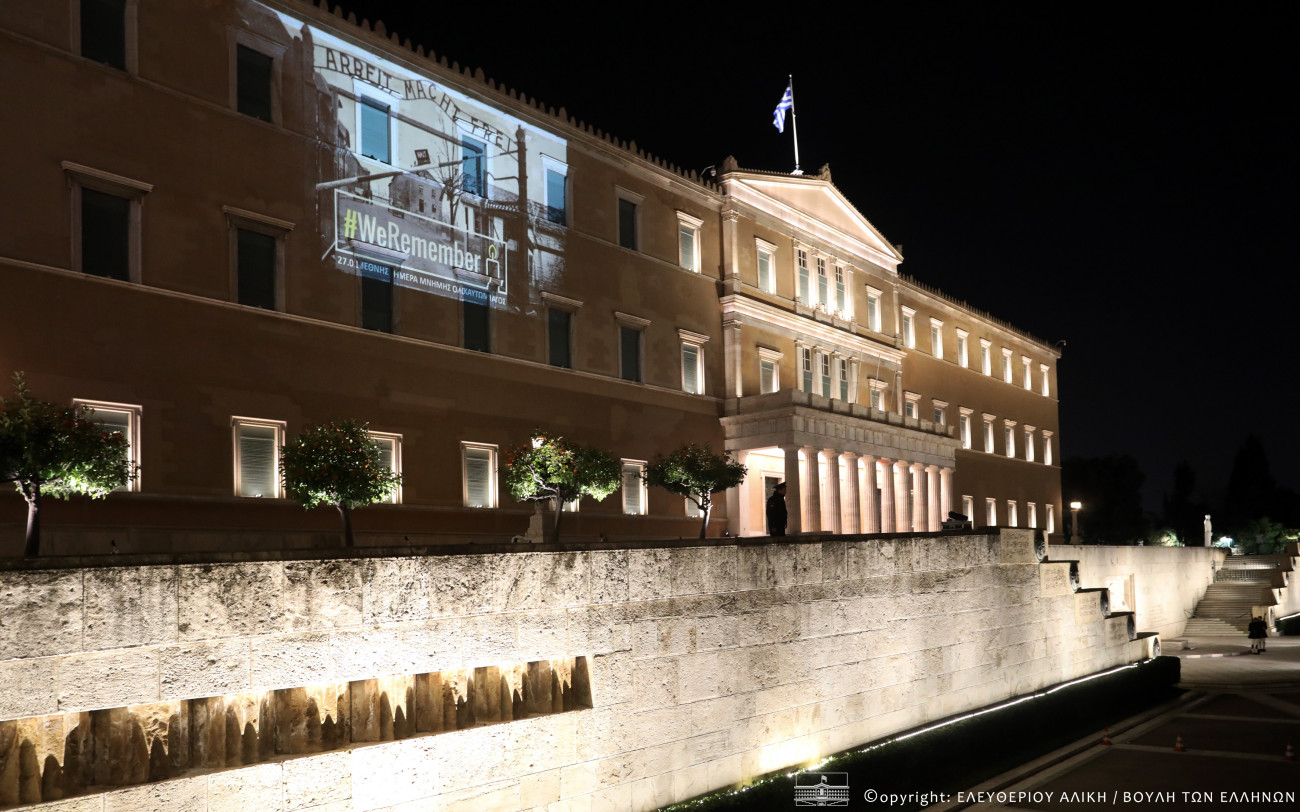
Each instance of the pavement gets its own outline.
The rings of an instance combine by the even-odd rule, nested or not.
[[[1187,648],[1164,652],[1181,659],[1181,687],[1188,691],[1178,700],[1126,720],[1108,729],[1111,744],[1102,744],[1103,731],[1012,770],[927,810],[987,812],[1082,812],[1099,809],[1192,810],[1294,810],[1300,805],[1300,760],[1287,760],[1287,748],[1300,748],[1300,637],[1269,638],[1265,654],[1252,655],[1244,633],[1239,640],[1229,637],[1186,638]]]

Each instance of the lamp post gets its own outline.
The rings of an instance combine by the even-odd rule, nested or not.
[[[1070,502],[1070,507],[1072,514],[1072,530],[1070,543],[1074,545],[1080,544],[1079,535],[1078,515],[1083,503],[1077,501]]]

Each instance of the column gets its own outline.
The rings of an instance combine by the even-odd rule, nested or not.
[[[948,467],[943,467],[940,471],[940,509],[945,520],[949,512],[954,510],[952,492],[952,479],[953,469]],[[973,520],[974,517],[968,517]]]
[[[743,397],[743,346],[741,338],[741,323],[734,318],[723,325],[724,333],[724,350],[725,386],[728,397]]]
[[[911,518],[909,508],[910,490],[908,472],[908,463],[900,460],[893,461],[892,473],[894,496],[894,532],[906,533],[911,531]]]
[[[912,494],[912,506],[913,528],[919,532],[925,532],[931,529],[928,524],[926,476],[924,463],[912,463],[911,470],[913,487]]]
[[[860,534],[862,530],[862,505],[860,495],[859,479],[860,475],[857,455],[852,452],[844,452],[841,456],[846,469],[846,478],[847,492],[843,495],[844,503],[847,509],[844,514],[845,522],[842,528],[842,532],[850,534]]]
[[[865,470],[862,485],[862,508],[863,514],[862,533],[877,533],[881,532],[877,483],[876,458],[872,455],[862,455],[861,459]]]
[[[882,487],[880,494],[880,524],[878,531],[884,533],[896,532],[896,523],[895,514],[896,502],[894,487],[893,460],[882,458],[879,462],[883,470]],[[873,471],[872,478],[874,479],[879,472]]]
[[[796,445],[783,445],[785,480],[787,487],[786,501],[787,505],[787,534],[794,534],[802,532],[802,521],[801,498],[802,493],[801,472],[801,467],[798,455],[800,447]]]
[[[803,450],[805,457],[805,469],[807,473],[807,478],[805,482],[807,491],[806,511],[804,528],[805,532],[819,532],[823,527],[821,516],[820,467],[820,453],[811,446],[804,446]]]
[[[840,489],[840,455],[833,449],[826,449],[828,468],[828,506],[829,515],[824,517],[823,528],[831,532],[838,533],[843,533],[842,518],[842,507]]]
[[[946,510],[941,512],[941,498],[939,482],[939,467],[935,465],[929,465],[924,468],[926,473],[929,531],[934,532],[941,529],[941,523],[946,517]]]
[[[751,524],[751,491],[756,479],[761,489],[762,485],[761,477],[748,478],[737,487],[729,489],[726,493],[728,516],[728,527],[732,536],[737,537],[759,534],[752,531]],[[748,457],[748,450],[742,450],[734,452],[734,459],[742,465],[747,465]]]

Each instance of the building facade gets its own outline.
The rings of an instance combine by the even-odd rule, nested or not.
[[[318,543],[335,518],[288,503],[277,473],[278,447],[301,429],[333,419],[365,420],[404,483],[393,504],[370,507],[354,520],[363,544],[506,538],[525,531],[531,511],[502,491],[505,453],[538,426],[607,449],[623,460],[624,488],[602,503],[583,501],[565,534],[632,538],[692,535],[698,522],[683,499],[641,484],[645,464],[688,441],[729,449],[749,465],[750,477],[713,516],[712,534],[764,535],[763,501],[776,481],[788,481],[792,531],[897,532],[936,530],[949,509],[967,512],[976,524],[1058,529],[1061,515],[1055,347],[899,273],[902,256],[835,187],[828,172],[805,176],[743,170],[730,158],[713,178],[699,178],[524,95],[402,42],[384,30],[296,0],[180,2],[17,0],[0,7],[0,62],[11,77],[9,111],[27,125],[5,129],[9,215],[0,221],[1,368],[24,371],[37,397],[93,405],[97,417],[128,436],[141,479],[103,502],[50,505],[44,527],[49,552],[155,551]],[[5,551],[20,550],[22,508],[17,496],[3,496]]]

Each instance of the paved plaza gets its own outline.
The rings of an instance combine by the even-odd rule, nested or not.
[[[929,807],[938,810],[969,810],[981,812],[1048,812],[1102,809],[1160,809],[1275,810],[1294,809],[1300,801],[1300,761],[1286,759],[1287,747],[1300,747],[1300,637],[1270,638],[1267,653],[1252,656],[1245,634],[1239,640],[1228,637],[1187,638],[1189,648],[1165,652],[1182,660],[1181,684],[1188,692],[1175,702],[1121,722],[1108,732],[1113,745],[1100,744],[1100,736],[1092,736],[995,778],[970,791],[990,794]],[[1182,752],[1174,750],[1181,736]]]

